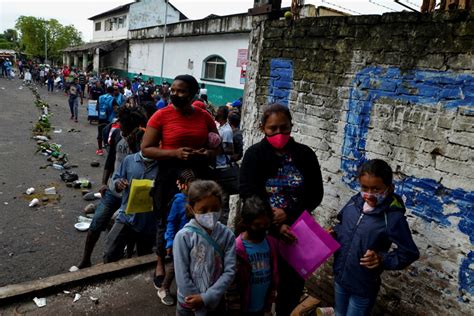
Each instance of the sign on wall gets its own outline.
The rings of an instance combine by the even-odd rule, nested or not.
[[[245,63],[245,66],[248,62],[248,49],[238,49],[237,64],[236,66],[238,67],[242,67]]]

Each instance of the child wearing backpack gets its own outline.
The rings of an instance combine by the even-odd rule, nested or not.
[[[406,211],[401,197],[394,193],[392,169],[384,160],[374,159],[365,162],[358,170],[358,178],[361,192],[353,196],[337,216],[339,222],[334,229],[336,240],[341,244],[341,248],[336,252],[334,263],[335,311],[337,316],[354,315],[370,315],[376,299],[381,283],[380,275],[385,270],[402,270],[419,258],[419,251],[413,240],[405,215]],[[392,243],[396,245],[396,249],[391,250]]]
[[[226,315],[224,295],[234,278],[236,266],[235,237],[230,229],[218,222],[221,214],[222,200],[222,191],[215,181],[196,180],[190,185],[188,191],[188,215],[193,218],[176,234],[173,246],[174,264],[176,277],[178,302],[176,311],[176,315],[182,316],[193,315]]]
[[[166,246],[165,245],[167,263],[165,267],[166,271],[164,280],[161,288],[157,288],[158,292],[157,293],[163,304],[169,306],[174,305],[174,300],[170,294],[170,288],[175,276],[173,262],[173,243],[176,233],[186,225],[189,220],[186,213],[187,197],[188,187],[195,179],[195,173],[190,169],[184,169],[180,174],[177,181],[177,185],[180,191],[181,192],[176,194],[171,202],[170,212],[167,219],[167,225],[165,234]]]
[[[244,201],[239,220],[237,224],[238,230],[242,232],[236,239],[237,265],[237,273],[233,283],[227,294],[227,299],[229,315],[262,316],[270,312],[275,299],[278,282],[278,264],[277,241],[266,233],[269,230],[272,219],[272,208],[267,202],[256,196],[252,196]]]

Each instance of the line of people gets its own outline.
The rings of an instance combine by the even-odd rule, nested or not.
[[[291,138],[292,118],[288,107],[277,104],[268,105],[261,115],[261,128],[264,138],[243,152],[242,135],[239,129],[240,115],[238,110],[220,106],[213,117],[202,100],[197,100],[201,88],[194,77],[182,74],[160,93],[160,99],[170,97],[157,111],[157,103],[127,101],[118,105],[113,85],[107,88],[107,93],[98,96],[99,114],[105,104],[106,121],[99,133],[108,147],[101,188],[102,198],[92,220],[79,269],[89,267],[94,246],[113,218],[113,225],[107,235],[104,263],[113,262],[125,257],[148,254],[155,249],[157,260],[153,283],[163,304],[172,306],[176,301],[169,291],[174,278],[177,284],[177,315],[263,315],[269,313],[274,302],[277,315],[289,315],[298,303],[304,288],[304,279],[278,254],[278,244],[298,242],[290,227],[305,210],[314,211],[323,199],[323,181],[315,151]],[[335,256],[334,266],[336,315],[368,315],[373,307],[380,285],[380,275],[385,270],[403,269],[419,257],[404,215],[405,210],[402,199],[393,192],[392,171],[386,162],[372,159],[361,166],[358,177],[361,192],[353,196],[338,216],[339,223],[330,231],[342,246]],[[228,191],[222,183],[222,171],[242,159],[238,189],[243,206],[236,218],[235,230],[228,229]],[[126,213],[133,179],[155,180],[152,191],[153,205],[147,213]],[[309,251],[319,251],[310,245],[305,245]],[[109,115],[118,117],[116,123]]]

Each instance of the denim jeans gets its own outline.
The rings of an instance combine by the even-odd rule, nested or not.
[[[79,97],[71,98],[70,96],[69,100],[69,104],[71,115],[71,117],[74,117],[77,121],[78,117],[78,113],[79,101]]]
[[[334,281],[335,297],[335,312],[336,316],[366,316],[370,315],[376,300],[377,294],[373,295],[372,297],[368,296],[367,297],[353,294],[348,291],[335,282]]]
[[[114,213],[120,208],[121,204],[121,198],[113,195],[109,189],[107,189],[96,210],[93,217],[92,222],[89,229],[93,232],[97,232],[99,233],[103,231],[107,228]]]

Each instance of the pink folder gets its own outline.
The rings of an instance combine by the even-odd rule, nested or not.
[[[297,238],[296,242],[292,244],[287,244],[280,242],[279,250],[282,256],[305,280],[309,278],[316,269],[321,265],[336,251],[340,248],[339,243],[319,225],[306,210],[295,222],[290,229]]]

